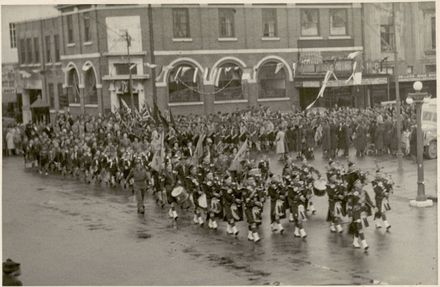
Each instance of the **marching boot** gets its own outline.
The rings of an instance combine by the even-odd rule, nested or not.
[[[375,223],[375,227],[378,229],[382,228],[382,226],[378,218],[377,220],[376,218]]]
[[[289,222],[293,222],[294,220],[293,215],[291,212],[289,215]]]
[[[356,248],[360,248],[359,241],[358,242],[358,237],[355,236],[353,240],[353,246]]]
[[[178,215],[176,211],[174,209],[173,212],[173,219],[176,220],[178,219]]]
[[[226,231],[228,235],[232,235],[233,233],[232,229],[230,224],[228,222]]]
[[[387,231],[391,228],[391,226],[387,220],[382,221],[384,222],[385,227]]]
[[[254,232],[253,235],[254,242],[256,243],[260,241],[260,238],[258,232]]]
[[[252,232],[253,231],[248,231],[248,239],[249,241],[253,241],[254,239]]]
[[[274,232],[278,231],[276,223],[272,223],[271,227],[271,231]]]
[[[213,224],[211,219],[209,219],[208,222],[208,226],[211,230],[213,228]]]
[[[232,231],[235,236],[238,236],[239,232],[236,226],[235,225],[232,227]]]
[[[200,226],[203,226],[204,222],[203,218],[200,216],[198,218],[198,222]]]
[[[364,250],[367,250],[369,247],[367,244],[366,240],[364,238],[361,242],[361,245]]]
[[[212,222],[212,228],[215,230],[217,230],[218,226],[216,221],[214,219]]]
[[[173,216],[173,210],[170,208],[168,213],[170,218],[174,217]]]
[[[330,231],[333,233],[336,232],[336,231],[334,223],[331,223],[330,227]]]
[[[294,233],[294,237],[300,237],[300,233],[298,228],[296,227],[295,226]]]
[[[300,229],[300,232],[301,238],[306,238],[307,236],[307,235],[304,229]]]
[[[198,221],[198,217],[195,213],[193,219],[194,224],[198,224],[199,222]]]
[[[284,229],[282,225],[280,224],[282,223],[278,223],[278,227],[280,234],[283,234],[284,233]]]
[[[336,226],[336,230],[338,233],[342,233],[343,231],[343,229],[341,225],[339,224],[337,225]]]

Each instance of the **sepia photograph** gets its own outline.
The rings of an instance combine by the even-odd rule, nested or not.
[[[304,285],[438,285],[438,184],[437,161],[436,1],[286,1],[159,1],[132,3],[102,1],[1,4],[2,108],[2,156],[1,195],[3,286],[179,286]]]

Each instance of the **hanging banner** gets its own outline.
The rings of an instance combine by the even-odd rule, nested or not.
[[[194,69],[193,78],[193,83],[196,83],[197,81],[198,68],[197,67]]]
[[[277,74],[281,69],[282,67],[283,69],[284,64],[282,63],[278,63],[276,66],[275,70],[275,74]]]

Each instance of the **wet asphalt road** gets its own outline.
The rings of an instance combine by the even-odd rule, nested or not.
[[[2,194],[3,222],[3,259],[10,257],[22,263],[22,281],[27,285],[266,285],[392,284],[437,284],[438,273],[437,242],[437,204],[432,208],[423,209],[411,208],[407,203],[416,195],[416,165],[404,160],[404,174],[394,174],[396,165],[393,159],[381,159],[380,164],[388,171],[393,172],[397,190],[391,199],[392,210],[388,217],[392,227],[389,233],[369,227],[366,234],[370,248],[367,254],[351,247],[352,239],[348,234],[334,234],[329,232],[325,218],[327,210],[327,197],[315,198],[315,205],[319,212],[304,223],[308,236],[305,240],[293,238],[293,227],[285,221],[286,234],[271,234],[269,226],[269,208],[266,204],[263,227],[259,229],[262,241],[256,244],[246,241],[247,230],[244,223],[239,224],[240,233],[238,239],[227,236],[223,221],[218,232],[192,225],[192,213],[182,213],[177,226],[167,217],[167,211],[156,206],[150,196],[147,200],[145,217],[137,215],[135,205],[126,191],[90,185],[52,175],[46,176],[24,170],[22,158],[3,158]],[[433,195],[436,184],[436,161],[425,161],[426,193]],[[374,170],[375,165],[372,159],[367,158],[357,164],[364,169]],[[318,156],[313,165],[323,171],[325,163]],[[275,157],[271,157],[271,164],[276,173],[281,168]]]

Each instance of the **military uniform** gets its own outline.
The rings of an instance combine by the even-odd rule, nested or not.
[[[381,229],[382,225],[379,220],[381,219],[386,229],[388,230],[392,227],[387,220],[386,211],[389,211],[391,208],[389,204],[389,196],[392,191],[393,186],[391,182],[387,179],[383,177],[379,176],[374,180],[373,179],[372,184],[375,195],[375,200],[377,211],[374,216],[376,227]]]

